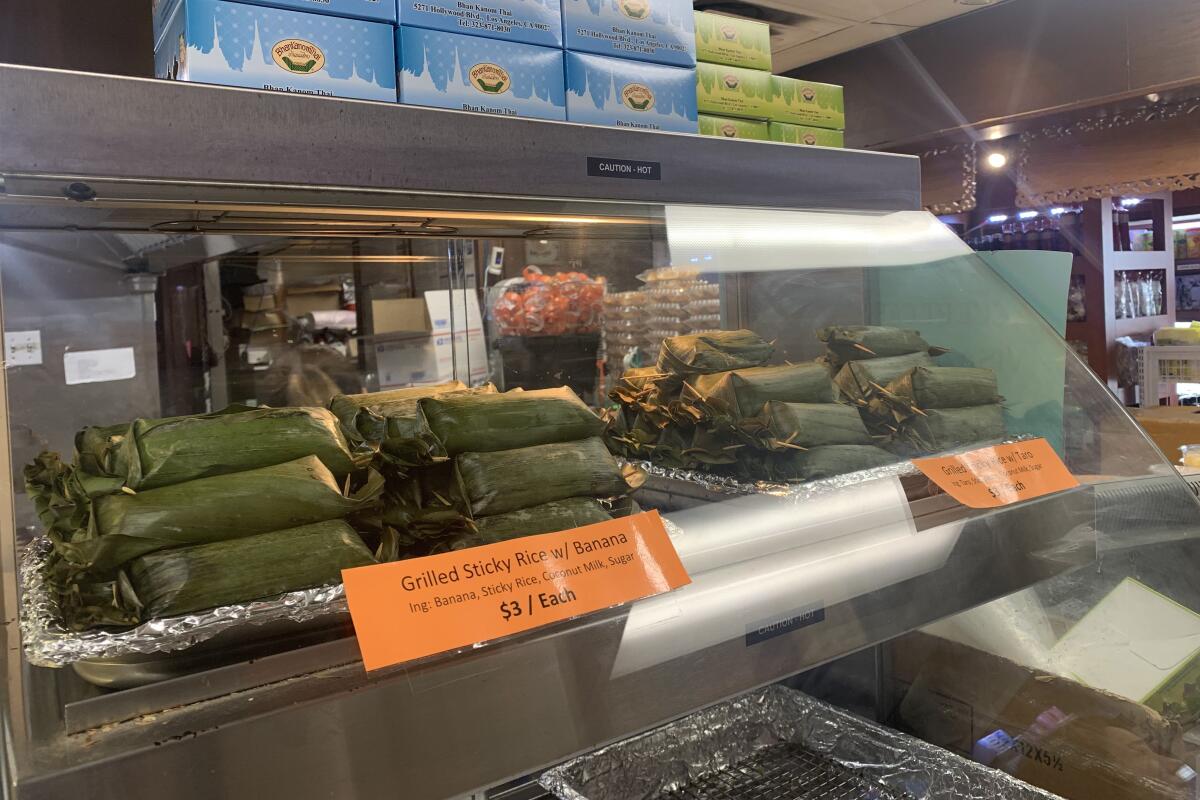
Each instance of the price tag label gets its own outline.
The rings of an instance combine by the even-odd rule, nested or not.
[[[691,582],[656,511],[556,533],[537,535],[428,557],[343,570],[345,591],[366,669],[373,670],[494,639],[678,588]]]
[[[1080,486],[1078,480],[1072,475],[1046,440],[1040,438],[1023,442],[993,446],[945,457],[914,459],[912,463],[941,489],[966,506],[979,509],[1000,507]]]

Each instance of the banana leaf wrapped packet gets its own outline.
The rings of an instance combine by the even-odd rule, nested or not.
[[[524,536],[561,531],[611,520],[612,516],[599,501],[590,497],[575,497],[549,502],[530,507],[496,515],[481,517],[476,520],[478,531],[475,535],[456,538],[450,545],[451,549],[460,549],[494,543]]]
[[[664,340],[661,346],[657,363],[659,371],[682,375],[706,374],[759,366],[768,360],[775,348],[752,331],[742,329],[731,331],[717,331],[671,337]]]
[[[591,438],[603,433],[604,424],[570,388],[564,386],[559,388],[492,394],[452,394],[423,399],[420,404],[431,429],[451,456],[466,452],[493,452]]]
[[[472,389],[458,380],[436,385],[355,395],[337,395],[330,401],[330,409],[337,416],[346,435],[351,440],[379,447],[386,461],[400,467],[417,467],[444,461],[448,456],[442,443],[431,429],[420,407],[420,400],[441,395],[495,392],[492,385]]]
[[[866,359],[883,358],[920,352],[936,356],[947,351],[941,348],[933,348],[920,335],[918,331],[885,326],[852,325],[848,326],[831,326],[818,330],[817,338],[825,344],[829,361],[836,369],[848,362]]]
[[[926,351],[908,354],[872,359],[858,360],[847,362],[835,375],[834,382],[847,399],[864,406],[877,392],[879,387],[883,387],[902,374],[914,368],[935,366],[932,358]]]
[[[103,466],[106,473],[121,478],[125,486],[138,491],[158,488],[202,478],[230,474],[283,463],[307,456],[316,456],[339,480],[370,461],[370,450],[352,451],[335,416],[327,410],[318,408],[259,408],[158,420],[137,419],[130,424],[124,434],[108,437],[115,445],[106,455]],[[90,454],[93,447],[84,444]]]
[[[925,453],[936,453],[968,445],[994,441],[1007,437],[1002,405],[992,404],[972,407],[939,409],[932,408],[912,417],[901,426],[898,438]]]
[[[879,447],[871,445],[830,445],[783,455],[774,460],[774,470],[780,479],[807,481],[825,479],[863,470],[871,469],[894,463],[899,460],[897,456]]]
[[[455,462],[475,518],[503,513],[572,497],[608,497],[628,493],[629,487],[616,462],[600,438],[594,437],[580,441],[548,444],[504,451],[460,454]]]
[[[942,408],[957,408],[1001,403],[1003,399],[999,393],[995,371],[984,368],[958,367],[918,367],[904,373],[892,381],[870,401],[871,413],[877,416],[891,415],[899,422],[927,409]]]
[[[767,449],[775,451],[803,448],[807,449],[833,445],[870,445],[875,444],[855,407],[837,404],[792,403],[773,401],[766,404],[762,416],[747,425]]]
[[[288,462],[232,474],[208,477],[132,494],[119,493],[95,499],[87,528],[67,537],[53,536],[56,552],[75,570],[101,575],[132,559],[158,549],[220,541],[344,517],[377,504],[385,484],[381,474],[367,469],[365,482],[355,492],[344,491],[332,473],[315,455]]]
[[[729,429],[715,429],[702,425],[695,428],[688,448],[681,453],[684,463],[677,465],[681,467],[698,466],[708,469],[737,463],[740,451],[748,445]]]
[[[163,550],[140,556],[129,563],[128,576],[142,619],[174,616],[340,582],[341,570],[372,564],[375,560],[354,529],[341,519],[322,522],[225,541]]]
[[[781,401],[801,403],[836,403],[837,391],[825,367],[816,363],[805,364],[757,367],[695,376],[684,385],[684,402],[702,408],[702,419],[724,419],[735,421],[758,415],[769,401]]]

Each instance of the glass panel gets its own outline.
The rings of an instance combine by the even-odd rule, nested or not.
[[[1195,547],[1196,497],[1070,348],[986,263],[929,214],[779,211],[709,206],[640,206],[444,197],[410,199],[410,210],[272,206],[252,213],[239,206],[163,221],[161,211],[119,202],[85,232],[9,232],[0,240],[6,337],[29,350],[7,368],[12,460],[22,466],[49,449],[82,469],[88,457],[102,458],[98,474],[121,478],[101,498],[146,478],[155,444],[124,427],[93,451],[85,428],[241,407],[327,407],[337,397],[461,381],[454,389],[523,393],[565,386],[606,420],[565,435],[540,416],[467,434],[423,417],[431,403],[335,421],[347,448],[366,439],[387,482],[381,516],[342,515],[378,557],[414,556],[477,543],[499,515],[537,507],[511,535],[543,530],[585,506],[603,517],[641,508],[662,511],[693,582],[681,590],[485,649],[511,655],[494,670],[525,670],[536,652],[563,685],[544,713],[571,717],[588,700],[588,745],[640,729],[759,684],[770,682],[1028,587],[1058,635],[1083,619],[1148,553]],[[1044,437],[1080,483],[1080,487],[998,509],[967,509],[913,470],[909,459],[1033,437]],[[343,616],[333,625],[255,631],[236,647],[197,648],[107,680],[117,688],[348,635]],[[411,668],[411,687],[425,702],[460,703],[475,662],[450,653]],[[257,469],[248,453],[279,442],[269,431],[232,437],[186,478],[190,481]],[[537,453],[511,451],[550,446],[571,450],[592,480],[545,472]],[[39,535],[48,516],[15,479],[21,544]],[[492,452],[497,490],[465,481],[463,458]],[[617,463],[584,440],[598,434],[610,452],[647,473],[639,488],[615,484]],[[60,696],[96,694],[74,672],[36,678],[70,687]],[[140,622],[153,615],[131,605],[111,571],[111,602]],[[334,487],[354,494],[370,482],[363,471],[345,468]],[[1160,589],[1187,576],[1164,554]],[[219,534],[234,540],[271,531],[263,522]],[[455,466],[463,480],[450,498],[437,488]],[[102,663],[81,666],[82,676],[101,684]],[[247,574],[273,574],[270,559]],[[1174,599],[1200,611],[1189,593]]]

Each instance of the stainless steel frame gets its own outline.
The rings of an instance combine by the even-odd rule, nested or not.
[[[628,613],[619,609],[476,651],[365,675],[351,639],[342,639],[104,696],[64,672],[31,667],[21,658],[15,609],[13,496],[0,491],[7,696],[5,775],[18,798],[184,798],[440,798],[488,787],[880,641],[1092,559],[1088,536],[1094,512],[1090,490],[1033,503],[1019,513],[971,519],[944,565],[924,575],[827,608],[825,624],[802,628],[750,647],[738,639],[619,678],[610,677]],[[705,201],[758,206],[886,210],[917,209],[919,205],[919,163],[911,157],[650,134],[404,107],[0,66],[0,232],[133,226],[118,215],[211,202],[395,208],[487,206],[481,195],[530,198],[527,207],[563,210],[566,198],[588,201],[588,213],[652,213],[632,204]],[[661,162],[661,182],[587,177],[587,156]],[[0,392],[0,457],[11,475],[7,393]],[[1083,541],[1075,548],[1060,546],[1071,535]],[[155,252],[181,244],[167,239]]]

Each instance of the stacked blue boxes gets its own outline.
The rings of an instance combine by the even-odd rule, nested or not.
[[[666,131],[697,132],[694,18],[689,0],[154,0],[155,74],[164,78],[313,95],[391,101],[474,112]]]
[[[698,129],[695,90],[695,49],[694,16],[690,0],[563,0],[564,41],[566,49],[567,115],[569,121],[640,129],[696,133]]]
[[[390,0],[272,0],[262,3],[233,2],[229,0],[160,0],[153,13],[156,31],[155,67],[156,77],[312,95],[396,102],[396,82],[393,26],[396,9]],[[316,7],[323,13],[309,13]]]

